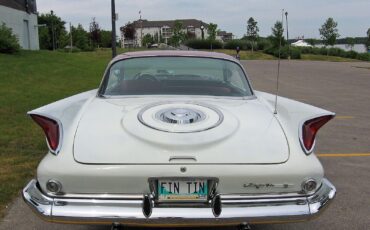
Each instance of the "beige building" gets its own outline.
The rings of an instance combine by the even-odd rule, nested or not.
[[[4,24],[8,27],[12,29],[13,34],[15,34],[22,49],[31,50],[39,50],[39,41],[38,28],[37,15],[36,0],[0,0],[0,24]]]
[[[173,34],[173,29],[176,20],[156,21],[149,21],[144,19],[135,21],[133,23],[135,30],[135,35],[133,39],[125,38],[123,31],[125,27],[121,27],[121,35],[122,47],[138,47],[142,46],[142,39],[146,34],[150,34],[154,38],[154,42],[159,43],[164,43],[168,44],[169,40]],[[207,30],[208,24],[202,21],[194,19],[178,19],[182,24],[182,31],[186,33],[188,37],[192,37],[194,38],[201,39],[203,34],[205,40],[208,36]]]

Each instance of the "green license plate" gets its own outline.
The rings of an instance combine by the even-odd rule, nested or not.
[[[158,195],[158,200],[161,201],[207,201],[208,193],[208,181],[204,179],[158,179],[158,189],[157,187]]]

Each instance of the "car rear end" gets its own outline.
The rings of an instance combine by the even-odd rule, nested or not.
[[[117,96],[102,95],[89,92],[30,112],[31,117],[44,129],[50,151],[40,163],[37,172],[37,180],[33,180],[23,189],[23,196],[27,204],[46,221],[65,223],[111,224],[157,226],[184,226],[257,224],[305,221],[317,216],[334,198],[336,191],[334,186],[324,178],[322,166],[312,151],[315,137],[321,121],[315,119],[321,117],[320,113],[326,111],[304,106],[300,110],[303,114],[284,112],[292,108],[291,102],[282,100],[279,115],[274,114],[269,106],[271,96],[256,92],[252,95],[239,97],[163,95]],[[213,93],[233,92],[218,83],[206,89]],[[152,87],[147,84],[153,78],[146,76],[129,84],[145,83],[146,87]],[[170,93],[174,86],[167,78],[161,80],[166,86]],[[115,89],[128,88],[128,81],[121,84],[114,84]],[[224,70],[224,80],[232,75]],[[199,53],[187,53],[181,55],[190,56]],[[210,57],[218,60],[227,57]],[[111,70],[114,75],[121,71]],[[303,106],[297,102],[293,107]],[[153,87],[159,86],[157,81]],[[182,86],[181,90],[189,90]],[[167,71],[166,75],[173,74]]]

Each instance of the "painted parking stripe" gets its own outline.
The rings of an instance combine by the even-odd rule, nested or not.
[[[336,116],[335,119],[352,119],[355,117],[353,116]]]
[[[315,154],[319,157],[363,157],[370,156],[370,153],[324,153],[320,154]]]

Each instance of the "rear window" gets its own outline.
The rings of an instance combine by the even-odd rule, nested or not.
[[[142,58],[134,58],[122,60],[112,64],[106,76],[100,92],[105,96],[126,95],[199,95],[222,96],[231,96],[240,97],[253,95],[246,77],[241,67],[237,64],[227,60],[208,58],[186,57],[144,57]]]

